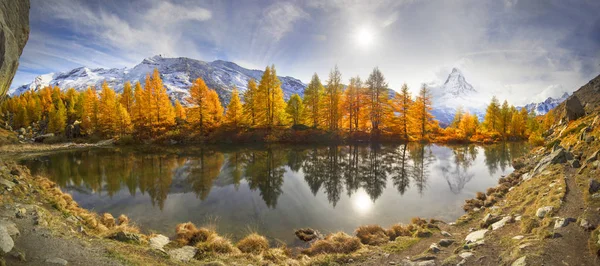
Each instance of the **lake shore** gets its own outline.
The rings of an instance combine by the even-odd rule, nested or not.
[[[51,182],[42,177],[32,177],[26,168],[5,162],[2,167],[3,205],[2,216],[24,230],[20,236],[15,237],[17,250],[4,257],[8,264],[24,264],[23,259],[33,263],[43,261],[35,255],[34,243],[46,238],[54,242],[66,241],[64,246],[58,244],[56,254],[76,243],[91,253],[86,258],[67,254],[74,263],[106,260],[108,264],[143,264],[166,265],[176,264],[245,265],[250,264],[325,265],[346,264],[369,265],[453,265],[459,263],[466,265],[508,264],[526,262],[530,264],[556,264],[563,260],[580,265],[596,264],[595,253],[600,247],[597,243],[598,230],[593,230],[600,220],[597,208],[600,204],[588,187],[588,178],[597,171],[597,152],[600,148],[598,143],[579,143],[577,133],[572,136],[561,136],[561,148],[536,148],[519,160],[516,171],[502,179],[499,186],[484,192],[475,199],[467,202],[465,209],[469,211],[453,223],[415,219],[412,228],[405,226],[381,230],[376,226],[356,231],[357,236],[330,236],[312,243],[308,249],[290,249],[279,246],[248,253],[240,252],[240,243],[233,244],[221,236],[212,235],[213,241],[189,246],[178,237],[159,249],[151,246],[156,235],[142,235],[128,222],[95,214],[81,208]],[[357,238],[361,244],[351,244],[349,249],[340,249],[347,243],[354,243]],[[583,163],[576,168],[573,159]],[[418,228],[427,229],[428,233],[424,233]],[[579,125],[567,125],[569,129]],[[390,235],[396,236],[392,241]]]

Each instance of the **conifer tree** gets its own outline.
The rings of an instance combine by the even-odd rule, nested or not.
[[[301,97],[297,94],[293,94],[290,98],[287,103],[286,112],[289,116],[293,126],[300,124],[302,124],[302,115],[304,111],[304,106]]]
[[[322,100],[323,117],[325,118],[325,127],[330,131],[338,131],[341,119],[340,108],[340,104],[342,89],[341,78],[341,74],[336,64],[336,66],[330,71],[329,78],[325,87],[325,91],[324,96]]]
[[[124,85],[122,94],[121,95],[119,100],[120,104],[124,107],[128,114],[131,114],[132,112],[133,105],[134,101],[134,94],[132,88],[131,82],[127,81]]]
[[[52,133],[61,134],[64,132],[66,124],[66,109],[64,104],[61,99],[56,102],[56,108],[55,108],[50,112],[49,116],[48,131]]]
[[[344,93],[344,97],[343,101],[344,111],[348,119],[348,127],[350,132],[359,131],[360,122],[362,121],[362,115],[361,111],[364,100],[363,85],[361,80],[358,76],[350,79],[350,82]]]
[[[175,103],[175,111],[176,119],[179,121],[185,121],[186,119],[186,113],[184,108],[181,104],[179,100],[176,100]]]
[[[321,103],[323,96],[324,92],[324,88],[320,81],[318,74],[314,73],[311,80],[304,92],[304,97],[303,101],[305,108],[306,116],[309,121],[309,123],[314,129],[320,126],[321,107]]]
[[[283,93],[281,87],[281,83],[276,74],[275,66],[273,65],[270,67],[266,67],[258,87],[258,93],[261,104],[260,104],[258,116],[260,122],[259,124],[265,127],[271,128],[276,125],[285,124],[285,106],[286,104],[283,98]]]
[[[187,100],[189,103],[195,105],[195,112],[197,112],[197,125],[200,131],[200,135],[204,133],[205,120],[209,109],[208,98],[210,89],[206,85],[202,77],[195,80],[190,89],[190,96]]]
[[[155,134],[159,134],[175,124],[175,115],[173,107],[161,79],[158,69],[155,68],[153,73],[149,80],[150,84],[145,84],[147,96],[150,96],[150,103],[152,118],[152,129]]]
[[[116,95],[113,89],[109,87],[106,82],[103,82],[99,100],[98,105],[98,123],[100,131],[104,136],[112,136],[116,133],[117,129],[117,102]]]
[[[431,96],[429,90],[425,84],[423,84],[415,101],[411,108],[409,117],[411,118],[411,128],[414,133],[415,137],[422,141],[427,139],[427,134],[431,131],[434,126],[434,119],[431,113],[432,107]]]
[[[484,120],[484,127],[490,132],[499,132],[500,106],[498,99],[494,96],[486,109],[486,112]]]
[[[248,82],[247,89],[243,95],[244,100],[243,107],[244,119],[247,124],[253,127],[257,125],[257,119],[259,100],[258,88],[255,80],[251,78]]]
[[[408,87],[406,83],[404,83],[401,88],[400,93],[395,93],[394,99],[392,101],[392,107],[394,112],[398,114],[395,120],[395,125],[396,131],[402,134],[404,140],[409,140],[409,112],[413,103]]]
[[[509,132],[510,122],[512,115],[508,102],[505,100],[502,105],[499,115],[499,125],[500,133],[502,134],[503,138],[506,138]]]
[[[89,135],[94,134],[97,128],[98,122],[98,100],[97,95],[95,90],[89,87],[88,87],[84,94],[83,98],[82,111],[82,131]]]
[[[225,123],[226,123],[236,128],[238,127],[242,120],[243,107],[240,100],[239,95],[237,88],[233,87],[231,98],[230,102],[227,107],[225,118]]]
[[[376,66],[373,70],[366,82],[368,90],[369,112],[370,110],[369,118],[371,122],[371,127],[373,132],[378,133],[380,132],[382,123],[388,114],[389,107],[388,105],[388,86],[383,75],[380,70]]]
[[[129,114],[124,106],[119,102],[116,106],[116,117],[115,115],[116,121],[115,125],[116,127],[116,133],[117,133],[121,136],[125,134],[130,134],[132,125],[131,120]]]

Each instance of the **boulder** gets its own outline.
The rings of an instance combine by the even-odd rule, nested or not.
[[[575,159],[571,161],[570,164],[572,168],[577,168],[581,167],[580,161],[576,159]]]
[[[566,119],[567,122],[576,120],[577,119],[585,115],[585,111],[581,102],[577,96],[575,95],[571,95],[565,102],[564,108]]]
[[[566,218],[560,218],[555,221],[554,229],[558,229],[564,227],[568,225],[570,219]]]
[[[595,226],[592,224],[586,219],[583,219],[583,217],[580,221],[580,226],[586,230],[587,231],[591,231],[595,229]]]
[[[505,216],[500,220],[492,224],[492,230],[496,230],[503,227],[507,222],[511,221],[512,217],[510,216]]]
[[[19,64],[19,58],[28,39],[29,35],[29,14],[30,4],[29,0],[4,0],[0,2],[0,99],[4,96],[8,90],[12,82]]]
[[[173,259],[177,261],[185,262],[189,262],[195,255],[198,250],[196,247],[188,246],[184,246],[184,247],[168,251],[169,256]]]
[[[438,243],[439,245],[443,247],[447,247],[454,243],[454,240],[450,239],[441,239]]]
[[[487,228],[492,224],[497,222],[500,221],[501,217],[496,215],[493,215],[489,213],[485,215],[480,224],[480,227],[483,228]]]
[[[536,212],[536,216],[539,218],[544,218],[547,213],[552,211],[553,209],[553,207],[551,206],[547,206],[539,208],[538,209]]]
[[[437,244],[433,243],[434,244],[431,244],[428,250],[428,252],[434,253],[438,253],[440,250],[439,246]]]
[[[9,235],[12,237],[20,235],[20,232],[17,227],[15,223],[11,221],[7,220],[0,220],[0,227],[4,227]]]
[[[5,226],[0,225],[0,255],[8,253],[12,250],[14,246],[14,242],[8,231]]]
[[[151,248],[157,249],[159,250],[163,250],[163,247],[169,243],[170,241],[168,237],[159,234],[151,238],[150,237],[149,243]]]
[[[489,230],[485,229],[481,229],[483,230],[478,230],[470,233],[470,234],[466,236],[465,241],[468,243],[473,243],[483,239],[485,235]]]

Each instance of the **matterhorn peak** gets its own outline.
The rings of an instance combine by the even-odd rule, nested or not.
[[[476,92],[472,85],[467,82],[464,76],[458,67],[454,67],[444,83],[443,88],[443,92],[446,94],[450,94],[456,97],[461,97],[473,92]]]

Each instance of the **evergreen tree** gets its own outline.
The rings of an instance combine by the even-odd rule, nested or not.
[[[311,80],[304,92],[304,97],[303,102],[305,106],[305,110],[307,118],[312,127],[316,128],[320,126],[321,107],[321,103],[324,92],[324,88],[320,81],[318,74],[314,73]]]
[[[49,115],[48,131],[52,133],[61,134],[64,132],[66,124],[66,109],[64,104],[61,99],[56,102],[56,108],[51,111]]]
[[[243,111],[243,107],[240,100],[239,95],[237,88],[233,87],[232,94],[230,102],[227,107],[226,113],[225,116],[225,123],[226,123],[236,128],[238,127],[242,120]]]
[[[293,94],[287,103],[287,106],[286,111],[290,118],[292,122],[292,125],[295,125],[302,124],[302,115],[304,111],[304,106],[301,97],[297,94]]]
[[[123,91],[119,100],[120,104],[124,107],[128,114],[131,114],[132,112],[134,100],[134,95],[131,83],[132,82],[128,81],[124,83]]]
[[[369,104],[368,105],[370,113],[369,117],[371,122],[371,127],[373,132],[378,133],[380,132],[382,124],[388,113],[389,108],[388,103],[388,85],[383,75],[380,70],[376,66],[373,70],[366,82],[369,99],[368,98]]]
[[[500,105],[497,98],[494,96],[486,109],[486,112],[484,120],[484,127],[490,132],[499,132],[499,125],[500,109]]]
[[[411,108],[409,117],[411,118],[411,128],[414,133],[415,137],[422,141],[427,139],[427,136],[435,126],[433,115],[430,113],[432,109],[431,95],[427,86],[423,84],[415,101]]]
[[[341,74],[336,64],[336,66],[330,72],[325,89],[323,100],[322,98],[323,117],[325,117],[325,127],[330,131],[334,132],[338,130],[341,121],[340,106],[341,95],[343,86],[341,83]]]
[[[248,82],[247,89],[243,95],[244,100],[243,107],[244,119],[246,123],[253,127],[257,125],[257,114],[259,111],[259,98],[258,100],[259,95],[258,88],[255,80],[251,78]]]
[[[259,83],[258,89],[258,93],[261,105],[259,108],[259,112],[257,116],[260,122],[259,124],[265,127],[271,128],[275,125],[285,124],[285,102],[283,98],[283,93],[281,89],[281,83],[276,74],[275,65],[266,68]]]
[[[397,115],[394,122],[396,131],[402,134],[404,140],[409,140],[409,112],[413,104],[410,93],[408,87],[406,83],[404,83],[401,88],[400,93],[395,93],[394,99],[392,101],[392,106],[393,110]]]

